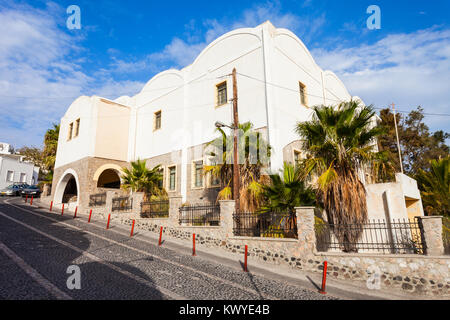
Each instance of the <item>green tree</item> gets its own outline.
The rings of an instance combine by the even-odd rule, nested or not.
[[[153,169],[147,169],[145,160],[138,160],[131,163],[131,169],[125,168],[127,167],[122,168],[122,188],[126,190],[130,190],[133,192],[144,192],[144,201],[148,200],[148,196],[166,196],[166,191],[162,188],[160,188],[160,182],[163,178],[163,177],[160,171],[160,165],[155,166]]]
[[[239,125],[238,149],[240,176],[240,207],[241,211],[255,212],[262,203],[262,185],[266,178],[262,174],[262,169],[267,165],[271,148],[263,138],[261,133],[253,129],[253,124],[246,122]],[[209,172],[221,181],[221,190],[218,196],[218,200],[231,199],[232,195],[233,161],[234,163],[233,142],[233,132],[229,135],[221,128],[216,129],[220,136],[207,144],[213,147],[214,151],[210,153],[216,165],[210,165],[204,167],[205,172]]]
[[[301,170],[299,166],[295,166],[289,163],[284,163],[284,167],[280,170],[280,174],[273,174],[269,175],[270,183],[262,186],[264,199],[265,204],[261,208],[261,212],[278,212],[295,214],[295,210],[294,208],[302,206],[310,206],[315,204],[316,200],[314,191],[311,187],[307,187],[305,182],[301,177]]]
[[[42,157],[43,169],[46,175],[44,179],[44,183],[52,183],[55,163],[58,143],[59,133],[60,129],[60,125],[53,124],[53,128],[48,129],[44,137],[44,147],[42,153]]]
[[[430,170],[426,171],[422,169],[418,169],[418,173],[415,177],[418,183],[418,186],[421,191],[422,201],[428,215],[442,215],[450,218],[450,155],[445,158],[441,158],[437,160],[430,160]]]
[[[375,145],[375,140],[382,130],[379,126],[372,126],[375,113],[371,107],[361,106],[357,101],[343,102],[337,106],[319,106],[313,107],[313,117],[311,121],[297,123],[296,131],[304,140],[307,157],[303,162],[305,176],[317,177],[318,195],[327,213],[329,222],[333,224],[361,224],[367,222],[367,209],[365,188],[359,177],[365,168],[371,166],[376,154]],[[336,234],[341,243],[345,244],[344,251],[355,251],[354,243],[356,243],[362,234],[362,229],[352,228]]]
[[[45,179],[46,174],[45,173],[45,169],[43,159],[43,154],[42,150],[36,147],[29,147],[25,146],[15,151],[19,154],[23,156],[25,161],[29,161],[40,168],[39,175],[39,180]]]
[[[423,109],[419,107],[405,116],[401,114],[396,115],[401,150],[402,152],[402,161],[405,174],[412,176],[417,174],[419,169],[430,170],[430,161],[442,157],[446,157],[450,151],[449,147],[446,143],[446,139],[450,138],[449,134],[442,131],[430,132],[429,127],[423,122],[424,118]],[[379,150],[384,152],[387,160],[394,168],[395,172],[400,172],[400,164],[397,145],[393,114],[389,108],[380,111],[381,125],[385,132],[379,136],[378,141]],[[390,180],[394,180],[394,174],[390,174]]]

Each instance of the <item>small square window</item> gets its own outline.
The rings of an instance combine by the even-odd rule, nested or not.
[[[159,112],[155,112],[154,117],[154,130],[157,130],[161,128],[161,111],[157,111]]]
[[[303,83],[299,82],[300,97],[301,103],[302,105],[307,106],[307,98],[306,87]]]
[[[25,183],[26,181],[26,174],[25,173],[21,173],[20,176],[20,182]]]
[[[73,129],[73,123],[71,123],[69,124],[68,137],[67,139],[68,141],[72,139]]]
[[[217,88],[217,106],[220,106],[227,103],[227,84],[228,83],[224,82],[222,83],[221,83],[216,86]]]

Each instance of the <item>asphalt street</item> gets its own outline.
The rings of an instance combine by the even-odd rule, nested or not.
[[[227,299],[248,300],[282,299],[297,300],[336,299],[330,296],[322,295],[311,289],[283,281],[279,281],[230,268],[222,264],[203,259],[199,256],[193,257],[189,251],[173,250],[132,237],[123,232],[114,232],[103,227],[94,223],[89,224],[81,218],[75,219],[67,215],[63,216],[27,205],[19,198],[0,198],[0,299],[84,299],[135,299],[156,300],[177,299],[200,300],[222,300]],[[67,282],[74,273],[68,271],[69,266],[78,266],[80,271],[80,288],[68,289]]]

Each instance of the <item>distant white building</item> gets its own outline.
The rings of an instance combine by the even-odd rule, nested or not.
[[[120,187],[120,169],[136,159],[146,160],[150,168],[161,163],[163,168],[164,186],[170,196],[180,196],[185,201],[195,203],[215,199],[217,188],[212,178],[199,173],[203,165],[209,164],[210,160],[205,149],[206,143],[217,137],[215,121],[231,124],[233,90],[231,74],[233,68],[237,68],[239,123],[251,121],[273,148],[269,166],[272,171],[280,169],[285,161],[293,162],[301,156],[301,143],[294,129],[297,122],[310,120],[312,115],[311,106],[322,104],[335,105],[340,102],[359,99],[350,95],[342,82],[333,72],[321,70],[301,40],[289,30],[274,27],[269,21],[254,28],[243,28],[228,32],[211,43],[202,51],[192,64],[180,70],[167,70],[156,75],[133,97],[124,96],[113,101],[96,96],[82,96],[75,100],[68,109],[61,121],[52,192],[55,204],[74,200],[73,205],[88,206],[89,194]]]
[[[0,142],[0,190],[12,184],[25,183],[32,185],[37,184],[38,180],[39,171],[39,167],[37,167],[32,163],[23,161],[23,156],[18,154],[12,154],[12,148],[9,144]]]

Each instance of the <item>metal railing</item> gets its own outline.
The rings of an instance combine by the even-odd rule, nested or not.
[[[179,208],[179,221],[180,225],[189,226],[220,226],[220,206],[215,204],[199,204],[197,205],[183,206]]]
[[[116,197],[112,199],[112,210],[113,212],[120,211],[124,212],[131,211],[132,209],[133,199],[130,197],[126,197]]]
[[[315,225],[316,239],[316,247],[318,251],[369,252],[375,253],[398,254],[423,254],[423,246],[421,229],[417,220],[397,219],[391,221],[381,220],[370,220],[364,224],[336,224],[320,223]]]
[[[233,213],[233,232],[235,236],[259,237],[276,238],[298,238],[297,231],[297,222],[296,215],[292,213],[280,213],[269,212],[265,213]]]
[[[90,195],[89,200],[89,207],[97,207],[106,205],[106,193],[98,193],[100,194],[96,194]]]
[[[140,214],[142,218],[168,218],[169,216],[169,200],[160,200],[156,201],[150,201],[142,202],[141,205],[141,212]]]

